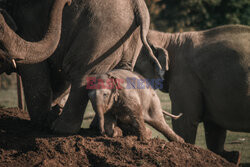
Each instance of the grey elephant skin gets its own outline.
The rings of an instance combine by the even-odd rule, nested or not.
[[[171,100],[173,114],[183,113],[183,117],[177,120],[173,120],[173,128],[175,132],[185,139],[186,142],[195,143],[197,127],[200,122],[204,123],[206,142],[208,148],[214,152],[223,156],[229,160],[238,163],[238,152],[233,152],[229,153],[224,150],[224,146],[226,135],[226,130],[241,132],[250,132],[250,46],[250,27],[239,25],[227,25],[203,31],[199,31],[179,33],[166,33],[155,31],[150,31],[147,36],[150,44],[155,47],[154,51],[163,67],[168,68],[164,76],[164,85],[162,90],[169,93]],[[147,78],[155,78],[154,71],[154,63],[150,63],[144,55],[144,49],[143,48],[134,69]],[[231,160],[230,156],[235,158]]]
[[[32,61],[31,59],[19,54],[18,50],[22,50],[22,45],[17,42],[17,49],[11,52],[12,57],[17,63],[17,71],[22,77],[25,96],[29,113],[32,121],[36,124],[45,124],[52,106],[58,103],[64,95],[65,91],[71,86],[69,96],[62,113],[58,119],[53,124],[52,129],[57,132],[64,133],[76,133],[80,128],[84,111],[88,101],[87,91],[85,87],[86,83],[86,78],[89,74],[93,74],[105,72],[114,68],[119,68],[133,70],[137,58],[143,43],[148,50],[151,57],[157,61],[146,41],[146,35],[148,31],[150,20],[148,11],[144,0],[107,0],[103,1],[93,0],[89,1],[83,0],[74,0],[70,7],[66,6],[63,13],[62,30],[58,46],[52,56],[46,59],[49,56],[34,55]],[[48,0],[29,0],[25,1],[16,1],[11,14],[16,22],[18,29],[17,34],[24,39],[34,43],[42,38],[48,28],[49,22],[48,16],[54,1]],[[48,48],[42,51],[46,53],[52,48]]]
[[[173,132],[173,130],[169,127],[165,121],[163,114],[164,113],[172,117],[176,118],[176,116],[171,115],[162,110],[160,101],[156,93],[149,84],[146,83],[144,78],[138,74],[132,72],[127,70],[120,70],[114,70],[102,75],[97,75],[93,81],[89,81],[89,85],[91,85],[92,90],[90,89],[88,94],[93,107],[95,111],[98,116],[101,134],[106,134],[106,133],[110,136],[114,136],[114,129],[116,125],[116,120],[119,120],[125,126],[133,126],[130,130],[134,129],[140,140],[146,140],[148,137],[148,133],[150,130],[146,128],[144,121],[162,133],[166,137],[171,141],[183,142],[184,140]]]
[[[55,0],[51,11],[49,23],[47,30],[44,35],[42,40],[34,42],[30,42],[23,39],[14,32],[17,28],[15,23],[11,16],[5,10],[1,9],[0,20],[0,39],[1,43],[0,52],[0,57],[1,61],[0,68],[0,73],[7,72],[5,73],[10,73],[16,70],[16,61],[23,63],[34,63],[42,61],[49,57],[56,49],[59,42],[61,33],[62,17],[62,12],[66,3],[71,4],[71,0]]]

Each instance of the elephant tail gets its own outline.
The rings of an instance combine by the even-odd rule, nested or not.
[[[163,114],[164,114],[176,120],[177,119],[178,119],[184,114],[182,113],[181,113],[178,115],[177,116],[167,112],[163,110],[162,109]]]
[[[161,65],[158,60],[155,56],[153,52],[151,47],[149,45],[146,37],[148,33],[150,25],[150,17],[147,6],[146,5],[144,1],[145,0],[132,0],[132,1],[134,4],[134,11],[137,23],[140,27],[141,38],[142,42],[146,49],[148,53],[148,54],[158,66],[161,71],[162,69]]]

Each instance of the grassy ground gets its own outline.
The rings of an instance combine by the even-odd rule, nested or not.
[[[250,133],[240,133],[232,132],[228,131],[225,147],[228,150],[236,150],[240,151],[242,155],[241,162],[241,166],[243,167],[250,166]],[[13,107],[17,106],[17,94],[15,89],[10,89],[8,90],[0,90],[0,107]],[[86,113],[85,113],[83,122],[82,127],[87,128],[89,125],[94,116],[94,112],[93,112],[91,104],[90,103],[87,107]],[[196,144],[202,148],[206,148],[203,124],[200,124],[198,130],[196,140]],[[170,112],[171,105],[170,100],[168,95],[160,92],[157,92],[161,100],[163,109],[169,112]],[[164,137],[151,127],[152,128],[153,136],[155,137],[159,137],[165,139]],[[168,118],[166,119],[169,125],[171,125],[171,120]]]

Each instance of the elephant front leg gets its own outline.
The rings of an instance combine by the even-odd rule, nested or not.
[[[51,125],[49,120],[48,117],[50,117],[50,113],[52,93],[51,90],[48,84],[48,87],[44,88],[44,87],[40,85],[41,86],[36,85],[38,86],[34,86],[32,91],[29,89],[28,91],[25,85],[24,87],[25,97],[29,115],[31,120],[32,124],[38,127],[39,128],[49,128],[50,126]]]
[[[240,153],[237,151],[233,151],[229,152],[225,150],[224,151],[224,147],[226,136],[226,129],[224,129],[212,122],[204,122],[205,133],[206,141],[207,148],[217,154],[222,156],[224,158],[230,162],[234,163],[238,165],[240,161]]]
[[[24,89],[25,99],[27,106],[28,111],[31,121],[33,125],[39,128],[46,128],[50,127],[50,123],[47,118],[49,117],[50,113],[52,97],[51,81],[50,79],[49,70],[46,63],[38,63],[40,64],[30,65],[24,65],[19,67],[19,71],[21,76],[22,76],[23,87]]]
[[[58,133],[69,134],[77,133],[80,130],[83,117],[88,101],[88,97],[86,88],[84,87],[76,88],[72,86],[69,96],[64,108],[63,109],[62,113],[53,124],[51,129]]]
[[[94,118],[91,123],[90,125],[90,129],[95,131],[99,131],[99,124],[97,114],[94,116]]]
[[[178,134],[180,136],[188,143],[195,144],[196,136],[198,125],[201,120],[203,112],[204,107],[202,94],[199,91],[198,86],[196,87],[195,83],[191,83],[190,85],[186,82],[176,82],[170,85],[170,96],[172,104],[172,114],[177,115],[183,112],[183,116],[176,120],[172,119],[172,123],[174,132]]]

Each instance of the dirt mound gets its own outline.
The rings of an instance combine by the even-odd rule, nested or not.
[[[101,137],[89,130],[82,130],[78,135],[68,136],[56,136],[50,133],[36,130],[30,123],[27,113],[20,111],[17,109],[0,109],[0,167],[7,166],[44,166],[48,167],[55,166],[134,166],[197,166],[207,166],[211,167],[216,166],[235,166],[222,158],[209,151],[187,144],[182,144],[174,142],[169,142],[159,139],[152,139],[145,143],[137,141],[136,137],[130,136],[122,138],[115,138]]]

